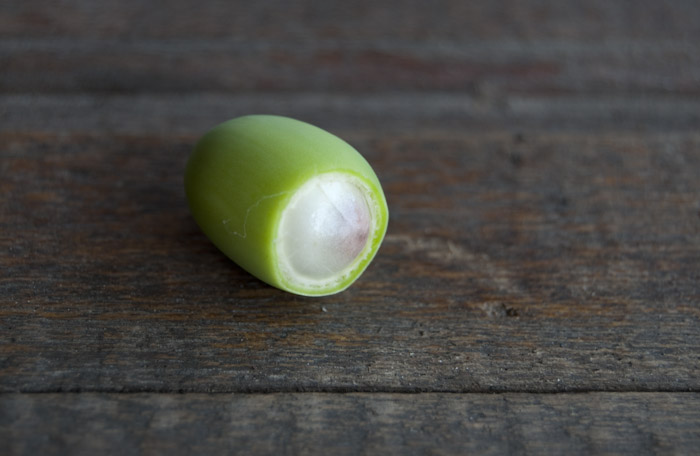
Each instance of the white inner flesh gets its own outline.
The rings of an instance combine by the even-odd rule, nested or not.
[[[295,194],[283,213],[278,232],[278,252],[285,274],[295,282],[312,286],[329,284],[341,276],[365,248],[371,229],[371,214],[362,190],[354,182],[352,177],[341,174],[329,174],[316,177],[305,183]]]

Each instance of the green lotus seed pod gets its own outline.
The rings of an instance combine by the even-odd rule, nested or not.
[[[299,295],[321,296],[341,292],[357,279],[373,259],[384,237],[388,222],[388,211],[381,185],[367,161],[349,144],[322,129],[294,119],[268,115],[251,115],[233,119],[215,127],[201,138],[187,164],[185,176],[185,189],[191,211],[197,223],[213,243],[234,262],[268,284]]]

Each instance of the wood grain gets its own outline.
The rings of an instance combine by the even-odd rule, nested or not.
[[[513,41],[415,44],[392,42],[384,44],[348,42],[277,43],[218,40],[150,41],[120,41],[101,39],[36,38],[21,40],[0,40],[0,54],[3,70],[0,74],[0,92],[60,93],[73,92],[110,93],[164,93],[277,91],[365,92],[435,90],[471,94],[478,97],[513,94],[528,95],[556,95],[671,94],[697,97],[700,93],[700,45],[684,42],[557,43],[539,42],[525,44]]]
[[[694,0],[486,1],[228,1],[7,0],[0,3],[0,454],[228,454],[232,453],[323,454],[694,454],[700,443],[700,63],[700,3]],[[387,238],[375,262],[349,291],[319,300],[282,293],[252,278],[216,250],[191,220],[183,196],[182,171],[191,147],[204,131],[232,116],[271,112],[312,122],[348,140],[369,159],[384,186],[392,215]]]
[[[216,93],[200,93],[185,95],[32,95],[28,94],[0,96],[0,132],[51,133],[60,135],[68,133],[145,136],[156,140],[160,137],[185,136],[192,141],[223,120],[252,113],[271,113],[290,116],[318,125],[344,137],[369,137],[394,134],[401,136],[414,131],[428,137],[465,136],[484,133],[505,134],[514,137],[527,133],[622,134],[654,134],[661,138],[680,133],[697,133],[700,122],[700,100],[660,96],[644,98],[630,97],[522,97],[518,96],[477,98],[472,96],[429,92],[360,95],[311,93],[278,94],[266,93],[231,95]]]
[[[583,42],[626,39],[659,40],[670,39],[696,41],[700,34],[696,20],[700,12],[700,6],[694,0],[624,0],[620,1],[592,0],[585,3],[535,0],[511,0],[463,2],[458,0],[437,0],[428,5],[420,1],[385,0],[381,1],[361,0],[353,3],[306,0],[290,3],[283,0],[269,0],[250,2],[171,0],[166,2],[159,0],[145,4],[137,0],[101,3],[98,8],[89,0],[67,0],[58,4],[49,0],[6,0],[0,8],[0,36],[28,38],[39,36],[92,38],[103,37],[131,40],[154,38],[162,39],[227,38],[316,41],[325,39],[344,40],[369,40],[380,43],[388,38],[419,42],[432,38],[463,40],[503,38],[523,41],[546,40],[551,42],[561,39]]]
[[[700,387],[700,312],[697,305],[700,256],[700,180],[700,138],[692,134],[671,136],[542,134],[529,136],[504,134],[427,136],[419,134],[347,138],[368,156],[383,183],[391,211],[390,231],[376,261],[348,292],[321,299],[300,298],[268,287],[235,266],[213,247],[189,217],[182,191],[182,168],[195,138],[133,136],[4,134],[0,138],[3,201],[0,261],[4,267],[0,288],[6,304],[0,309],[1,390],[6,392],[83,391],[442,391],[465,392],[512,391],[697,391]]]
[[[700,434],[700,396],[696,394],[672,394],[614,393],[541,395],[519,394],[480,395],[424,394],[413,395],[381,394],[313,394],[256,395],[88,394],[0,395],[0,438],[8,455],[35,454],[263,454],[476,454],[492,455],[513,454],[627,454],[632,455],[663,454],[694,454]]]
[[[632,2],[595,0],[582,5],[575,2],[523,2],[518,0],[469,2],[445,0],[428,4],[395,0],[379,2],[296,2],[292,4],[278,0],[250,3],[173,1],[163,5],[133,1],[104,3],[97,9],[93,1],[75,0],[59,3],[44,0],[12,1],[0,5],[0,92],[9,93],[164,93],[277,91],[366,92],[429,90],[472,94],[477,96],[585,94],[601,96],[667,94],[697,97],[700,93],[700,32],[697,26],[700,9],[693,0]]]

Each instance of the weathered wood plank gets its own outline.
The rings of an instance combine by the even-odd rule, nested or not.
[[[385,187],[392,216],[388,236],[378,258],[358,283],[345,293],[321,299],[302,299],[267,287],[233,265],[206,240],[189,217],[182,191],[182,169],[195,137],[46,134],[0,134],[0,366],[0,391],[378,391],[561,391],[700,390],[700,179],[700,137],[694,134],[661,135],[579,134],[425,134],[418,131],[404,135],[347,136],[375,167]]]
[[[657,43],[651,42],[595,43],[591,44],[563,43],[553,46],[549,42],[524,44],[520,42],[455,43],[431,43],[420,45],[369,43],[315,43],[311,44],[210,41],[151,41],[125,42],[100,40],[65,39],[61,40],[22,40],[0,41],[0,92],[97,92],[112,93],[135,92],[177,93],[203,91],[286,91],[299,90],[332,91],[367,91],[444,90],[464,92],[479,96],[578,94],[596,95],[673,93],[688,96],[700,96],[700,46],[683,42]]]
[[[666,135],[678,132],[697,133],[700,125],[700,100],[666,96],[636,98],[623,96],[611,97],[522,97],[518,96],[481,98],[463,94],[427,93],[371,94],[275,93],[264,93],[235,95],[216,93],[201,93],[178,96],[145,94],[139,95],[0,95],[0,132],[113,134],[170,136],[175,135],[199,136],[213,126],[232,117],[254,113],[271,113],[290,116],[347,134],[358,135],[358,131],[370,136],[380,133],[401,135],[418,130],[440,136],[463,135],[492,131],[573,133],[588,132],[595,135],[602,133],[616,134],[635,132]]]
[[[174,0],[144,3],[138,0],[101,3],[98,8],[91,0],[65,0],[59,3],[49,0],[4,0],[0,6],[0,36],[23,37],[117,37],[125,39],[154,38],[190,39],[199,37],[248,39],[252,37],[280,41],[300,40],[312,42],[320,40],[366,40],[379,41],[389,39],[420,41],[435,39],[469,41],[503,37],[522,41],[570,39],[588,41],[643,38],[652,40],[677,39],[697,42],[700,38],[697,20],[700,15],[700,6],[694,0],[652,0],[622,1],[590,0],[584,3],[578,2],[515,0],[484,1],[436,0],[428,4],[418,1],[390,0],[377,1],[363,0],[354,2],[302,0],[291,3],[283,0],[263,0],[248,2]]]
[[[309,394],[256,395],[84,394],[0,395],[0,438],[5,455],[100,454],[393,454],[564,454],[577,455],[600,454],[694,454],[700,442],[700,394],[626,393],[536,395],[524,394],[478,395],[426,394],[408,395],[386,394]]]
[[[367,92],[421,90],[453,91],[483,97],[517,94],[525,95],[578,94],[600,95],[621,94],[665,94],[700,95],[700,45],[686,41],[560,42],[541,41],[530,43],[518,41],[455,42],[313,42],[309,43],[220,40],[121,41],[113,39],[24,39],[0,40],[0,92],[18,92],[185,93],[201,91],[278,91]]]
[[[452,90],[485,98],[511,93],[574,93],[603,96],[624,93],[634,96],[664,93],[697,97],[699,84],[697,1],[635,3],[595,1],[582,6],[573,2],[471,2],[445,1],[441,6],[371,1],[361,7],[312,2],[289,5],[279,0],[246,5],[176,2],[162,9],[129,1],[95,8],[93,2],[75,0],[56,4],[43,1],[22,2],[10,1],[0,4],[0,60],[2,67],[0,86],[8,93],[41,91],[166,92],[234,90]]]
[[[446,0],[428,5],[397,0],[349,5],[345,2],[285,2],[278,0],[249,3],[175,1],[161,7],[136,1],[116,2],[95,7],[94,2],[83,0],[61,1],[4,1],[0,8],[0,93],[30,92],[175,93],[205,91],[363,91],[444,90],[486,96],[510,94],[586,94],[590,95],[671,93],[697,97],[700,93],[700,31],[697,25],[700,8],[694,0],[629,2],[590,1],[583,5],[576,2],[524,2],[517,0],[470,2]]]

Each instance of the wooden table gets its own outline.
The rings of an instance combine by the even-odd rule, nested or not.
[[[1,454],[383,454],[628,453],[692,454],[700,443],[700,130],[700,4],[696,1],[568,1],[310,2],[190,2],[8,0],[0,4],[0,448]],[[184,164],[197,138],[216,123],[246,113],[276,113],[312,122],[346,139],[365,155],[382,181],[392,214],[388,234],[375,262],[349,291],[325,298],[302,298],[268,287],[230,262],[204,237],[188,213],[182,185]]]

